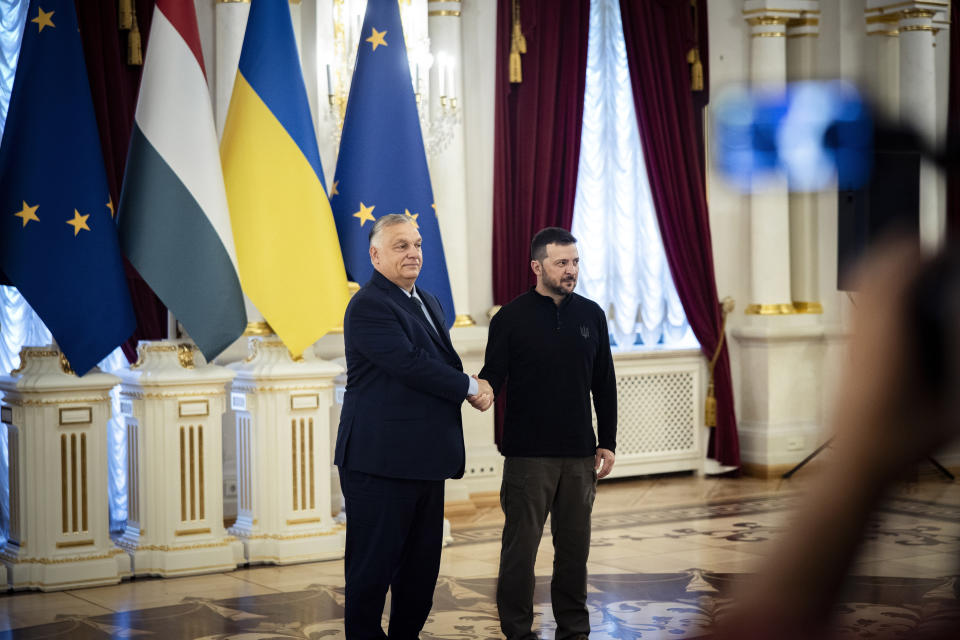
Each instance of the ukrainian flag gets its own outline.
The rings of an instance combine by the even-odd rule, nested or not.
[[[298,356],[315,341],[341,322],[350,294],[329,201],[326,194],[319,154],[297,51],[288,3],[275,0],[252,0],[235,83],[221,143],[221,157],[242,289],[294,355]]]

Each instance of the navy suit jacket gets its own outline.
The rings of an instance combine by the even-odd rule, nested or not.
[[[460,405],[468,394],[469,380],[462,372],[462,364],[451,343],[441,306],[434,296],[421,289],[416,289],[440,334],[433,330],[413,299],[375,270],[371,280],[353,296],[346,310],[344,324],[347,383],[333,462],[341,468],[394,478],[437,480],[463,477],[465,457]]]

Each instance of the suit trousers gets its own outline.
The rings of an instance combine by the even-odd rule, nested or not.
[[[443,480],[414,480],[390,478],[339,468],[341,484],[345,499],[346,520],[345,581],[345,630],[347,640],[416,640],[430,612],[439,569],[442,542],[444,485]],[[388,632],[384,633],[381,622],[388,587],[392,593]]]
[[[553,574],[551,584],[551,603],[557,627],[556,640],[563,640],[590,632],[589,616],[586,608],[587,586],[587,561],[590,543],[592,509],[596,492],[595,456],[583,457],[509,457],[505,459],[501,492],[501,505],[505,515],[496,599],[503,633],[508,640],[525,640],[538,638],[532,631],[535,578],[534,566],[546,519],[550,515],[554,549]]]

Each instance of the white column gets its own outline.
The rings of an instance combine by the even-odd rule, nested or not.
[[[731,332],[739,348],[739,368],[742,376],[738,420],[743,464],[749,472],[767,476],[781,473],[815,447],[820,421],[820,365],[823,349],[823,330],[818,317],[795,315],[799,309],[817,311],[817,305],[795,307],[794,302],[818,303],[816,200],[788,192],[786,178],[757,188],[749,197],[751,241],[751,295],[746,311],[751,321]],[[744,3],[744,18],[750,26],[750,78],[755,87],[785,89],[787,80],[811,77],[820,16],[819,2],[792,0],[749,0]]]
[[[900,93],[901,121],[913,127],[929,145],[937,141],[935,56],[933,19],[941,3],[913,2],[899,12],[900,68]],[[946,219],[940,209],[937,192],[939,181],[937,167],[927,159],[921,159],[920,176],[920,240],[922,246],[933,249],[940,245],[945,235]]]
[[[872,61],[865,74],[865,85],[870,98],[884,116],[893,119],[899,118],[900,109],[900,88],[899,84],[900,70],[900,45],[897,14],[868,8],[865,13],[865,18],[867,37],[867,59]]]
[[[935,45],[936,125],[935,143],[937,148],[943,148],[946,143],[949,100],[950,70],[950,30],[949,11],[945,10],[937,14],[933,20]],[[937,215],[939,220],[947,221],[947,176],[945,171],[938,169],[936,190],[937,196]]]
[[[250,5],[250,0],[217,0],[216,13],[216,80],[215,113],[218,135],[222,135],[224,125],[234,86]]]
[[[242,544],[224,531],[221,456],[221,422],[225,407],[225,385],[234,375],[228,368],[206,364],[195,344],[169,341],[144,342],[138,346],[138,362],[122,375],[121,408],[127,431],[128,465],[128,520],[126,529],[118,542],[132,557],[134,575],[174,576],[233,570],[243,559]]]
[[[465,190],[470,262],[474,266],[468,273],[469,291],[470,297],[468,311],[477,321],[486,324],[486,315],[493,305],[492,273],[490,267],[480,268],[476,265],[490,265],[492,253],[495,97],[497,8],[494,2],[467,2],[462,8],[462,68],[465,76],[470,78],[458,103],[463,103],[464,125],[464,144],[470,151],[464,160],[467,173]]]
[[[793,313],[790,277],[790,242],[789,201],[785,176],[782,180],[772,180],[762,185],[755,185],[755,191],[749,196],[751,253],[750,272],[750,299],[746,310],[747,314],[774,315]],[[764,1],[749,0],[745,3],[744,16],[750,26],[750,80],[753,85],[771,90],[784,90],[786,80],[786,23],[792,16],[769,11]]]
[[[118,378],[95,369],[78,379],[58,350],[51,347],[26,347],[21,352],[21,367],[0,380],[3,402],[0,408],[0,419],[8,431],[9,471],[9,536],[0,554],[12,589],[40,589],[45,591],[116,583],[130,574],[130,557],[110,541],[109,530],[107,451],[106,425],[110,414],[110,392]]]
[[[235,433],[238,485],[238,518],[230,532],[242,541],[247,562],[282,564],[342,557],[344,549],[343,526],[332,518],[330,466],[332,462],[330,420],[335,378],[344,370],[340,365],[314,358],[309,349],[299,361],[293,361],[286,346],[275,336],[249,338],[250,356],[244,361],[229,365],[237,373],[230,385],[230,408],[224,421]]]
[[[466,186],[463,113],[463,59],[461,41],[461,2],[457,0],[432,2],[428,3],[429,32],[435,70],[431,70],[430,78],[439,80],[440,73],[445,74],[443,95],[430,93],[430,109],[433,116],[449,114],[456,118],[452,124],[451,141],[444,151],[430,158],[431,179],[436,203],[436,212],[443,240],[457,318],[455,326],[468,326],[474,323],[469,314],[469,246],[466,211]],[[440,82],[431,83],[431,88],[439,90]]]
[[[818,226],[819,222],[817,193],[790,193],[789,198],[791,299],[795,311],[805,313],[823,313],[823,307],[820,301],[819,276]],[[816,60],[820,18],[817,16],[788,20],[786,33],[787,43],[787,77],[789,82],[813,80],[816,76],[817,60]]]

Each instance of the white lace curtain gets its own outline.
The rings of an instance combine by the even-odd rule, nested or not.
[[[41,346],[50,344],[52,335],[15,287],[0,286],[0,375],[6,375],[20,365],[19,353],[23,346]],[[0,138],[5,124],[29,2],[28,0],[0,0]],[[111,529],[122,527],[127,518],[125,435],[122,425],[111,418],[107,428],[110,489],[109,498]],[[8,440],[6,426],[0,426],[0,545],[5,541],[9,530]],[[127,365],[126,360],[119,348],[99,364],[104,371],[113,371]],[[112,415],[119,415],[118,391],[115,387],[111,394],[114,406]]]
[[[665,258],[641,147],[631,87],[618,0],[591,0],[591,7],[582,138],[572,232],[577,237],[581,261],[579,291],[606,310],[611,335],[620,349],[678,348],[699,346],[686,320]]]

